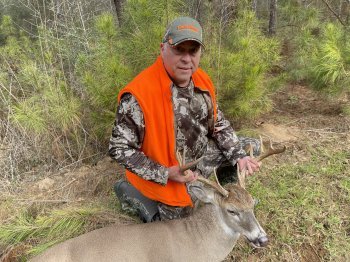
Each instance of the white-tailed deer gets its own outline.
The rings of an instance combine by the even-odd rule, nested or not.
[[[215,183],[201,177],[200,181],[210,185],[210,188],[194,183],[190,188],[194,195],[204,203],[194,214],[186,218],[175,220],[123,226],[112,226],[95,230],[64,242],[53,247],[31,260],[33,262],[51,262],[70,261],[78,262],[101,261],[105,262],[112,261],[140,261],[144,262],[171,261],[211,261],[222,261],[231,251],[240,235],[244,235],[254,247],[262,247],[267,245],[268,239],[265,232],[259,224],[253,213],[254,201],[250,194],[241,186],[241,182],[236,185],[230,185],[225,189]],[[281,153],[275,151],[269,154]]]

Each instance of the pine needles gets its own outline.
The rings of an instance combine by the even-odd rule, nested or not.
[[[326,89],[328,93],[332,93],[347,90],[345,91],[350,91],[349,83],[350,84],[349,78],[350,76],[350,63],[349,59],[350,51],[350,40],[347,34],[347,30],[334,24],[330,23],[325,26],[318,47],[318,52],[314,62],[314,66],[312,70],[314,77],[313,82],[313,86],[319,89]]]
[[[8,245],[16,245],[22,243],[26,243],[29,245],[32,243],[36,243],[35,247],[28,250],[28,254],[37,254],[43,251],[49,247],[55,244],[83,233],[90,225],[94,217],[103,212],[100,208],[83,207],[81,208],[73,208],[65,210],[56,210],[48,215],[41,215],[34,217],[28,210],[21,213],[10,222],[0,226],[0,243]]]
[[[269,69],[279,60],[279,42],[275,39],[266,37],[260,32],[256,26],[258,22],[253,12],[246,11],[226,30],[230,32],[226,37],[226,44],[222,49],[222,59],[220,67],[217,69],[220,73],[220,86],[219,93],[223,108],[228,113],[236,118],[243,118],[254,117],[263,112],[268,111],[271,107],[271,102],[268,97],[269,90],[269,86],[266,81]]]

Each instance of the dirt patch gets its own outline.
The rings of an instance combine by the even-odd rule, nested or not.
[[[62,200],[62,202],[69,201],[82,201],[86,198],[97,197],[108,197],[110,190],[105,190],[108,188],[112,189],[113,185],[118,178],[122,176],[124,172],[122,168],[114,161],[108,157],[106,157],[100,161],[94,166],[83,166],[65,173],[56,173],[37,182],[34,182],[33,186],[27,187],[26,193],[27,195],[36,196],[36,199],[53,199]]]
[[[262,123],[257,129],[258,133],[268,138],[275,142],[279,143],[297,141],[300,136],[300,131],[298,128],[288,127],[282,125],[278,125],[267,123]]]
[[[326,116],[329,115],[333,116],[338,115],[342,113],[342,107],[348,103],[347,98],[343,97],[336,99],[327,97],[321,94],[316,92],[309,88],[305,86],[299,85],[288,85],[275,94],[273,98],[275,107],[275,111],[276,110],[287,113],[291,115],[300,116],[314,114],[321,114]]]
[[[108,157],[105,157],[95,165],[87,166],[82,166],[73,170],[66,171],[61,171],[48,175],[44,178],[37,178],[29,177],[17,182],[11,186],[16,188],[11,190],[9,185],[9,190],[0,191],[1,209],[0,216],[1,221],[5,221],[11,218],[13,213],[11,210],[14,204],[18,209],[23,208],[31,210],[35,213],[35,209],[44,207],[47,208],[58,208],[63,205],[77,205],[92,202],[108,202],[112,193],[113,184],[124,174],[124,169],[120,167],[117,163]]]
[[[328,254],[326,250],[320,244],[316,245],[307,244],[303,244],[300,249],[300,252],[299,250],[302,259],[301,261],[307,262],[311,261],[315,262],[320,261],[324,261],[324,258],[328,256]]]

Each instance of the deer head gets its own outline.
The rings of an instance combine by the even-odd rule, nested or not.
[[[204,203],[213,205],[217,207],[217,212],[220,213],[222,226],[229,232],[237,232],[245,236],[253,247],[257,248],[264,247],[268,244],[268,238],[265,232],[255,217],[253,210],[255,202],[251,195],[245,190],[245,172],[240,172],[238,167],[238,183],[227,185],[226,189],[221,186],[217,178],[216,172],[214,169],[213,174],[215,181],[210,180],[200,176],[197,180],[205,184],[210,186],[210,188],[194,185],[190,187],[195,196]],[[286,148],[273,149],[271,141],[268,148],[265,152],[262,148],[262,154],[255,158],[260,161],[269,156],[274,154],[278,154],[284,152]],[[177,154],[178,160],[181,165],[185,166],[183,159],[180,154]],[[193,166],[193,164],[198,162],[196,161],[189,164],[185,167]],[[253,151],[251,147],[251,158]]]

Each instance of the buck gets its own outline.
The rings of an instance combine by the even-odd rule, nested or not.
[[[144,262],[171,261],[222,261],[230,253],[239,237],[243,235],[254,247],[258,248],[266,246],[268,242],[268,237],[253,214],[254,201],[251,195],[245,190],[244,185],[245,174],[240,172],[237,184],[230,184],[225,190],[219,183],[200,177],[198,180],[211,187],[207,187],[200,183],[194,183],[189,187],[193,193],[203,204],[191,216],[181,219],[123,226],[111,226],[95,230],[64,242],[53,247],[31,260],[33,262],[51,262],[70,261],[78,262],[101,261],[105,262],[112,261],[140,261]],[[283,152],[286,149],[274,149],[270,147],[269,151],[257,158],[258,162],[269,155]],[[186,164],[187,168],[192,165]]]

